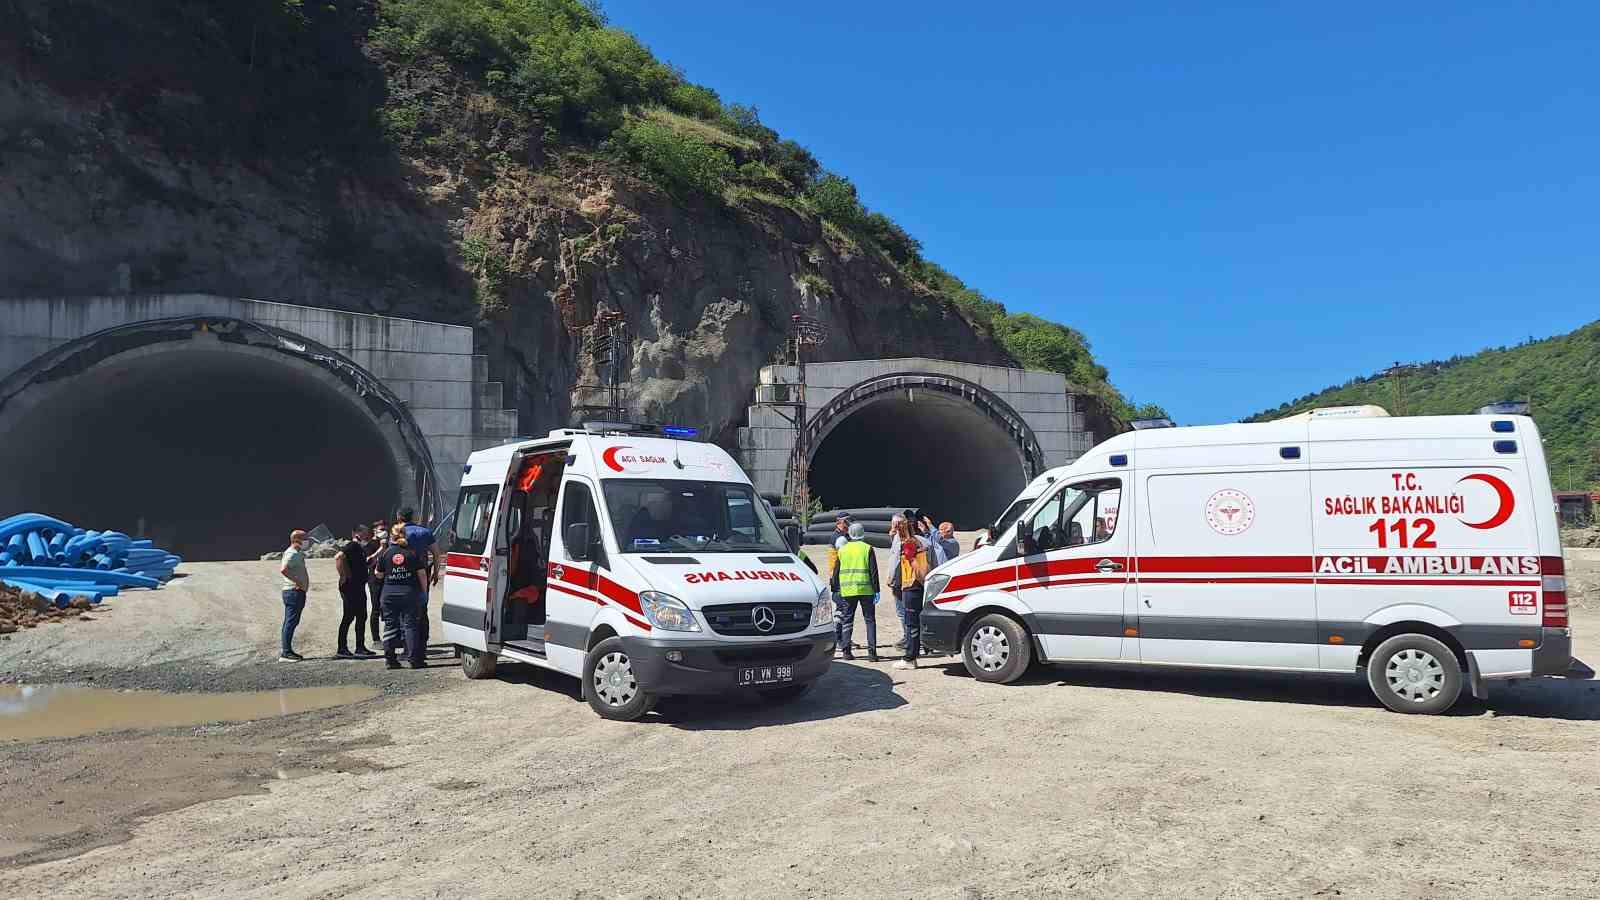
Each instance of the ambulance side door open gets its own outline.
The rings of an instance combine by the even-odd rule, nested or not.
[[[497,589],[493,576],[491,540],[500,540],[492,534],[501,487],[497,483],[462,486],[458,499],[450,550],[445,556],[445,570],[442,578],[443,602],[440,612],[446,639],[474,649],[492,651],[501,639],[498,633],[499,625],[493,602]]]
[[[1031,626],[1048,659],[1119,659],[1125,654],[1125,597],[1128,587],[1132,506],[1123,477],[1103,476],[1055,486],[1043,506],[1019,524],[1018,539],[1026,549],[1017,562],[1017,598],[1032,610]]]

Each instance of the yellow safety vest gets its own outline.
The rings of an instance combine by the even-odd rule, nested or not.
[[[849,541],[838,553],[839,590],[842,596],[863,596],[876,593],[869,567],[869,559],[872,547],[864,541]]]

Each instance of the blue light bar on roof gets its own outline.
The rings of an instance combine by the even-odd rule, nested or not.
[[[676,425],[665,425],[661,427],[661,432],[666,435],[676,437],[694,437],[698,435],[698,429],[693,427]]]

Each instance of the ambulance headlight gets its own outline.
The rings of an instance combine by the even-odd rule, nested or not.
[[[652,626],[664,631],[697,632],[701,630],[697,621],[691,610],[680,600],[668,594],[651,591],[644,591],[639,594],[639,601],[645,616]]]
[[[939,574],[928,576],[925,582],[924,591],[924,603],[931,602],[943,591],[950,581],[950,576]]]
[[[832,624],[834,620],[835,608],[830,589],[825,586],[819,591],[814,604],[811,622],[812,627]]]

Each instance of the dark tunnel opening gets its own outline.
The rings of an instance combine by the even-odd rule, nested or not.
[[[937,522],[947,519],[964,531],[991,524],[1026,483],[1021,454],[1014,438],[975,407],[963,401],[928,392],[918,392],[913,401],[900,392],[859,408],[826,434],[812,456],[809,472],[810,493],[829,508],[889,506],[920,507]]]
[[[343,392],[309,365],[261,351],[187,342],[150,346],[117,355],[71,377],[31,387],[0,414],[5,436],[0,443],[0,516],[22,511],[43,512],[86,528],[126,531],[193,560],[253,559],[286,545],[289,530],[325,523],[337,537],[347,534],[351,524],[390,513],[399,499],[400,467],[379,425],[354,396]]]

